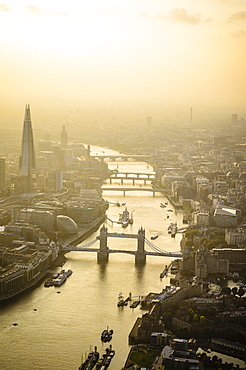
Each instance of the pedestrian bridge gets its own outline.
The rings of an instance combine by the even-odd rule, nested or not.
[[[145,262],[147,255],[152,256],[168,257],[177,258],[181,258],[182,256],[181,252],[171,252],[163,250],[155,245],[149,240],[145,236],[145,230],[142,228],[139,229],[138,234],[112,233],[108,233],[107,229],[104,225],[100,230],[100,235],[95,238],[94,240],[86,244],[78,246],[74,246],[63,243],[62,246],[62,251],[66,253],[70,251],[92,252],[96,252],[99,261],[108,260],[109,254],[114,253],[123,253],[128,254],[135,255],[135,262]],[[133,251],[132,250],[112,249],[108,248],[107,241],[108,237],[121,238],[133,239],[137,239],[137,250]],[[99,248],[91,248],[92,245],[99,241],[101,242]],[[145,244],[149,247],[152,251],[145,250]]]

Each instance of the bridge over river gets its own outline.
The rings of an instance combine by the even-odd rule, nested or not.
[[[181,252],[171,252],[165,251],[154,245],[152,242],[145,238],[145,230],[142,228],[139,229],[138,234],[112,233],[108,233],[107,227],[103,226],[100,230],[100,234],[97,238],[90,242],[84,245],[78,246],[74,246],[63,243],[62,248],[63,252],[76,251],[92,252],[96,252],[98,261],[107,261],[110,253],[124,253],[128,254],[135,255],[135,262],[146,262],[146,255],[153,256],[159,256],[168,257],[181,258],[182,256]],[[117,250],[108,248],[107,243],[107,237],[126,238],[133,239],[137,239],[137,251],[123,250],[121,249]],[[90,248],[95,242],[100,241],[100,248]],[[153,251],[145,251],[145,243],[150,247]]]
[[[101,191],[122,191],[124,196],[125,196],[125,193],[129,191],[143,191],[152,192],[153,194],[153,196],[154,198],[156,193],[162,193],[167,191],[164,189],[157,188],[143,187],[122,187],[124,186],[116,187],[107,187],[103,186],[102,188],[101,186]]]

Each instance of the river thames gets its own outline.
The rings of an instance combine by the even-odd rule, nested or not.
[[[0,305],[0,327],[1,331],[0,342],[1,351],[0,364],[0,369],[9,370],[58,370],[62,369],[71,370],[76,370],[90,350],[97,346],[99,353],[103,352],[108,345],[101,342],[100,337],[101,332],[107,327],[114,330],[113,338],[110,343],[116,352],[109,369],[114,370],[119,370],[123,367],[130,349],[128,342],[128,335],[136,319],[144,313],[139,307],[132,309],[128,306],[117,308],[118,292],[122,292],[126,298],[131,291],[132,296],[144,296],[151,292],[158,293],[170,283],[170,275],[160,280],[160,273],[166,265],[170,263],[173,258],[147,256],[146,264],[141,267],[135,265],[134,256],[120,253],[110,254],[108,264],[98,264],[96,253],[82,252],[77,251],[66,254],[67,261],[63,267],[74,272],[61,287],[44,288],[43,281],[37,288]],[[109,232],[137,233],[140,227],[145,228],[146,238],[150,240],[152,234],[157,234],[158,238],[153,243],[164,251],[178,251],[180,247],[181,234],[177,234],[175,238],[171,238],[167,230],[170,222],[177,221],[179,228],[183,225],[181,211],[176,212],[170,203],[167,208],[161,208],[159,203],[168,201],[160,192],[154,197],[150,192],[128,192],[124,198],[122,192],[103,192],[103,197],[111,203],[107,213],[108,217],[116,222],[126,206],[135,221],[124,230],[120,224],[109,222],[105,223]],[[152,167],[142,162],[111,162],[108,167],[126,171],[152,172]],[[137,250],[137,239],[108,238],[108,248],[118,249]],[[99,230],[83,241],[82,245],[94,240],[99,234]],[[113,204],[117,202],[121,203],[120,208]],[[145,185],[138,181],[136,187]],[[93,247],[99,248],[98,240]],[[127,186],[132,186],[129,180]]]

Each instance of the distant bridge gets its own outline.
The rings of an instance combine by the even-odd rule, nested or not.
[[[156,176],[156,173],[152,172],[141,173],[137,172],[127,172],[119,171],[115,170],[112,174],[111,172],[109,179],[111,184],[113,179],[118,179],[122,182],[120,183],[123,184],[124,180],[132,180],[134,185],[136,180],[143,180],[145,185],[147,181],[151,181],[155,180]]]
[[[106,187],[104,186],[100,188],[102,189],[100,190],[105,191],[122,191],[124,196],[127,191],[143,191],[152,192],[153,194],[154,197],[156,193],[161,192],[166,192],[166,189],[155,188],[139,187],[130,187],[132,188],[126,187]]]
[[[154,157],[153,155],[133,155],[117,154],[113,154],[99,153],[101,154],[95,153],[97,154],[90,154],[90,157],[93,158],[101,158],[115,160],[119,159],[126,160],[131,159],[140,160],[144,161]]]
[[[74,251],[97,252],[97,257],[99,261],[108,260],[109,254],[112,253],[123,253],[128,254],[135,255],[135,262],[145,262],[147,255],[151,256],[172,257],[177,258],[181,258],[182,254],[179,252],[171,252],[165,251],[158,247],[153,244],[152,242],[145,238],[145,232],[143,228],[139,228],[138,234],[111,233],[108,233],[107,229],[104,225],[100,230],[100,234],[97,238],[90,242],[84,245],[76,246],[68,245],[64,243],[62,246],[62,250],[65,252]],[[107,237],[127,238],[132,239],[137,239],[138,244],[136,251],[124,250],[109,249],[107,246]],[[97,248],[89,248],[100,239],[100,247],[96,249]],[[145,243],[154,251],[146,251],[144,247]]]

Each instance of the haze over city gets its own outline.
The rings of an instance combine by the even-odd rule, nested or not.
[[[0,35],[1,58],[0,62],[1,86],[1,125],[8,123],[18,126],[22,121],[24,104],[30,103],[35,117],[34,121],[38,126],[44,118],[50,123],[62,123],[75,115],[79,122],[81,112],[90,109],[123,110],[127,112],[136,111],[146,115],[157,115],[170,117],[175,112],[182,111],[181,118],[189,120],[189,107],[194,106],[194,116],[205,114],[221,114],[229,117],[233,113],[238,113],[241,118],[245,117],[246,83],[245,61],[246,35],[246,2],[242,0],[154,0],[112,1],[108,0],[70,1],[13,0],[3,1],[0,5]]]

